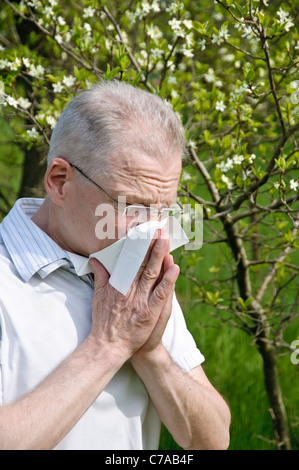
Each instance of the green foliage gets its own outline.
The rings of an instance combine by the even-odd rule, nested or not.
[[[0,11],[0,97],[3,117],[14,132],[16,142],[28,147],[47,145],[52,131],[65,105],[79,91],[89,87],[100,79],[120,79],[157,94],[172,106],[184,123],[189,152],[184,158],[184,166],[178,195],[183,203],[204,204],[204,246],[200,251],[180,252],[177,256],[184,276],[188,279],[186,290],[196,302],[217,312],[218,322],[225,321],[247,333],[256,345],[264,337],[277,353],[289,350],[283,331],[298,315],[298,223],[299,150],[297,143],[299,127],[298,59],[299,41],[298,20],[298,1],[259,0],[227,1],[177,1],[82,0],[78,1],[38,0],[24,0],[17,2],[4,1]],[[16,179],[10,183],[16,196]],[[1,191],[3,214],[9,203],[4,205]]]

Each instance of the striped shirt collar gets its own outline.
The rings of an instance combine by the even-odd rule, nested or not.
[[[17,270],[24,281],[28,281],[36,272],[43,278],[61,266],[72,268],[72,263],[68,254],[30,219],[43,203],[44,199],[28,198],[22,198],[17,201],[9,213],[4,219],[0,225],[0,243],[2,238],[5,245]]]

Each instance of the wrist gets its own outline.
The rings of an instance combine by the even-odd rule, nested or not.
[[[122,349],[117,345],[108,341],[95,337],[91,332],[84,342],[84,344],[88,352],[88,354],[92,362],[98,365],[101,364],[105,364],[108,368],[112,368],[113,370],[117,370],[129,359],[130,355],[123,349]]]
[[[147,351],[141,348],[132,356],[131,361],[132,365],[136,371],[139,369],[144,368],[145,366],[149,367],[153,369],[157,367],[161,369],[162,366],[167,367],[170,363],[171,359],[164,345],[160,342],[158,346],[156,346],[152,351]]]

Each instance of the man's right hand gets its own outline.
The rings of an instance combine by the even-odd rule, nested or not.
[[[93,267],[95,276],[93,306],[92,328],[89,337],[100,345],[104,344],[109,345],[128,359],[148,341],[154,329],[159,332],[159,337],[152,343],[158,345],[162,336],[171,311],[171,304],[175,283],[179,274],[179,267],[175,265],[169,252],[169,241],[158,237],[152,245],[147,257],[127,295],[122,295],[108,283],[109,275],[101,263],[94,259],[90,261]],[[155,328],[163,311],[163,319],[164,328]],[[167,316],[165,316],[165,306],[170,306]]]

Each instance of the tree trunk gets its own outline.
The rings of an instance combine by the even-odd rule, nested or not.
[[[263,359],[264,373],[265,384],[270,406],[271,415],[275,437],[277,444],[277,448],[280,450],[291,450],[291,446],[288,426],[288,422],[282,396],[279,380],[277,366],[277,359],[274,347],[262,340],[258,340],[257,345]]]
[[[278,376],[277,363],[277,358],[274,345],[271,341],[270,328],[267,317],[259,301],[252,299],[249,307],[251,316],[254,322],[254,326],[249,327],[247,332],[255,338],[257,347],[263,359],[265,385],[270,405],[271,415],[275,437],[278,449],[285,450],[290,450],[291,448],[288,425],[288,421],[285,410]],[[236,278],[240,295],[244,301],[252,296],[252,292],[248,266],[248,262],[242,239],[240,237],[236,225],[232,224],[229,216],[225,216],[222,220],[229,244],[236,262]]]
[[[21,185],[19,193],[19,197],[35,197],[37,198],[44,197],[45,193],[43,181],[43,177],[45,172],[46,166],[45,158],[43,157],[44,153],[42,150],[46,150],[41,147],[32,146],[29,150],[26,150],[24,162],[23,167],[23,172]]]

